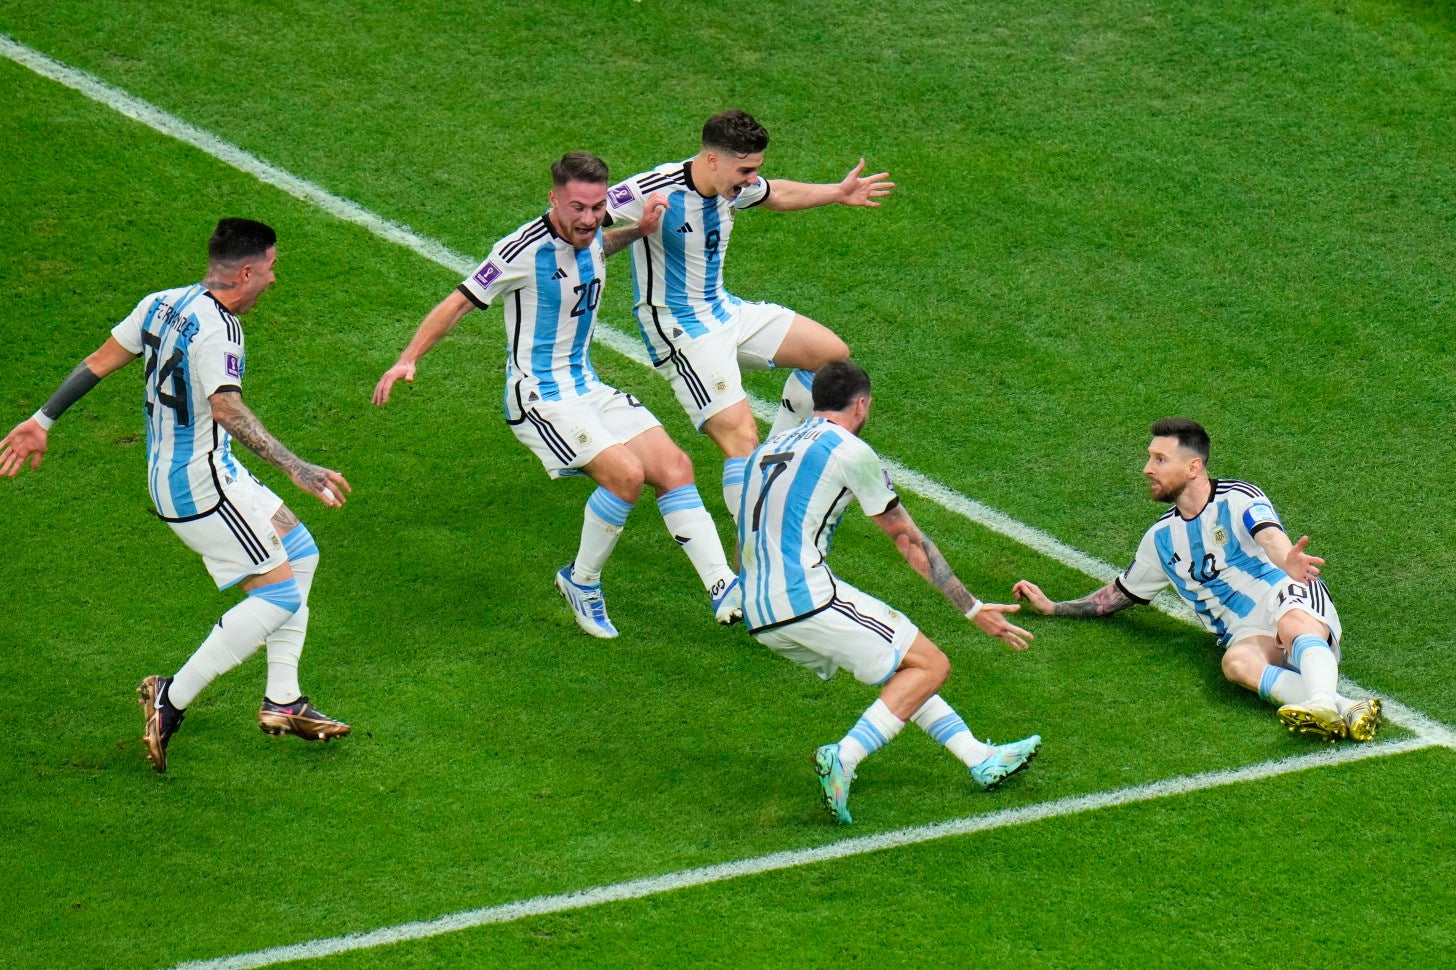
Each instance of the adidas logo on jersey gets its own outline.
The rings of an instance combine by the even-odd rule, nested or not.
[[[689,234],[694,231],[689,223],[686,223],[675,230],[678,234]]]
[[[552,275],[551,279],[555,280],[564,279],[567,275],[563,268],[558,268],[554,274]]]

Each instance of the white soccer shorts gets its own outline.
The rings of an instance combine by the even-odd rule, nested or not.
[[[1323,581],[1316,578],[1310,585],[1290,580],[1277,584],[1267,592],[1263,599],[1247,617],[1237,618],[1229,627],[1223,641],[1226,647],[1256,636],[1276,637],[1278,622],[1290,612],[1298,611],[1311,615],[1329,628],[1331,647],[1338,659],[1340,655],[1339,644],[1342,633],[1341,623],[1335,606]]]
[[[918,635],[918,628],[909,618],[872,596],[836,578],[836,592],[830,606],[806,618],[755,633],[756,639],[780,655],[817,673],[826,682],[841,668],[850,672],[857,680],[870,685],[884,684],[897,669]]]
[[[648,408],[630,395],[606,385],[600,385],[584,395],[557,401],[538,400],[530,405],[519,422],[508,422],[515,436],[538,457],[550,477],[555,478],[584,473],[580,469],[609,446],[625,443],[660,424]]]
[[[696,428],[700,429],[709,418],[746,398],[741,372],[769,369],[793,322],[795,312],[777,304],[745,301],[739,304],[733,318],[722,326],[695,339],[684,339],[674,345],[672,356],[656,366],[670,384],[678,401]]]
[[[288,558],[272,522],[273,517],[284,501],[245,470],[237,480],[223,482],[220,503],[215,509],[195,518],[167,523],[183,542],[200,556],[218,588],[226,589],[251,576],[264,574],[286,563]]]

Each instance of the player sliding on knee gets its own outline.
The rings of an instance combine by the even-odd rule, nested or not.
[[[1054,602],[1033,583],[1022,579],[1012,590],[1042,614],[1073,617],[1103,616],[1149,600],[1170,582],[1224,649],[1221,668],[1228,680],[1247,688],[1278,707],[1278,716],[1288,729],[1334,741],[1347,737],[1359,741],[1373,740],[1382,715],[1378,698],[1351,699],[1337,693],[1341,621],[1318,569],[1325,561],[1306,552],[1308,536],[1292,543],[1266,495],[1251,483],[1208,478],[1209,436],[1200,424],[1184,418],[1165,418],[1154,423],[1144,472],[1153,501],[1174,503],[1144,535],[1133,562],[1119,578],[1080,600]]]

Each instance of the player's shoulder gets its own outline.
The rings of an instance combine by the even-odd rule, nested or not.
[[[492,248],[488,261],[497,260],[504,265],[512,265],[531,254],[543,244],[551,244],[556,237],[550,226],[547,215],[542,215],[524,224],[512,233],[498,240]]]
[[[1253,501],[1267,502],[1268,498],[1264,492],[1254,484],[1240,480],[1228,479],[1214,480],[1214,498],[1243,498]]]
[[[1151,524],[1145,532],[1145,537],[1150,537],[1163,528],[1171,524],[1173,519],[1178,516],[1177,506],[1170,506]]]
[[[609,191],[609,201],[613,206],[620,207],[635,199],[643,199],[655,192],[668,194],[676,190],[685,190],[687,186],[686,163],[681,161],[665,163],[647,171],[632,176],[620,182]]]

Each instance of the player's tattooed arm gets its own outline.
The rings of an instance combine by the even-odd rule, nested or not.
[[[1139,603],[1129,595],[1115,581],[1078,600],[1054,602],[1041,591],[1039,587],[1027,580],[1021,580],[1012,588],[1015,599],[1028,601],[1032,608],[1045,615],[1078,618],[1094,618],[1108,615]]]
[[[978,600],[955,575],[936,545],[918,527],[905,509],[897,504],[872,519],[894,540],[897,548],[912,568],[935,587],[984,633],[1006,643],[1016,650],[1025,650],[1034,636],[1030,632],[1011,623],[1006,616],[1019,610],[1020,606],[988,603]]]
[[[645,201],[643,214],[636,224],[628,227],[603,232],[603,251],[605,256],[609,257],[645,237],[653,234],[660,228],[663,215],[668,207],[667,198],[659,193],[655,193]]]
[[[329,485],[342,483],[342,476],[328,469],[304,461],[296,456],[271,434],[245,404],[239,392],[223,390],[212,394],[209,399],[214,420],[228,431],[233,437],[258,456],[286,473],[299,488],[322,498],[329,505],[343,504],[338,498],[347,487],[331,489]]]
[[[955,574],[933,541],[920,530],[903,506],[896,505],[874,519],[892,539],[898,550],[912,568],[935,587],[963,613],[975,606],[976,599]]]

